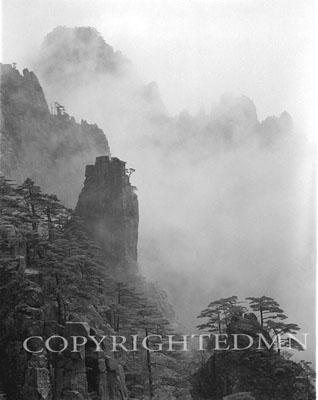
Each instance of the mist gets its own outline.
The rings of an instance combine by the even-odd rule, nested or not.
[[[133,184],[137,186],[140,206],[139,257],[140,268],[147,277],[158,281],[167,292],[183,326],[194,330],[197,315],[212,300],[233,295],[241,297],[266,295],[276,299],[289,317],[289,321],[299,324],[302,332],[309,332],[313,344],[315,313],[315,268],[314,148],[302,130],[305,115],[290,115],[286,98],[289,104],[299,104],[296,91],[290,87],[293,75],[289,76],[287,88],[263,87],[267,103],[274,102],[277,115],[259,118],[258,101],[264,106],[264,98],[250,99],[245,92],[237,92],[242,86],[233,84],[234,94],[229,93],[229,87],[225,83],[222,93],[218,83],[204,82],[204,74],[198,90],[205,86],[203,97],[210,99],[199,104],[200,95],[196,94],[197,108],[189,103],[190,112],[171,105],[166,82],[162,94],[160,81],[149,83],[149,61],[145,66],[146,73],[144,78],[139,62],[113,51],[114,66],[96,71],[101,59],[95,57],[98,48],[89,47],[91,58],[80,58],[80,63],[62,63],[53,45],[51,50],[32,48],[26,58],[39,78],[49,102],[59,101],[71,116],[98,124],[104,131],[109,142],[112,155],[127,161],[127,166],[137,169],[131,178]],[[254,76],[244,75],[250,86],[257,83],[263,72],[257,64]],[[169,92],[178,91],[183,81],[176,80],[176,86],[169,80]],[[187,81],[180,93],[181,98],[186,87],[191,87],[199,77]],[[232,70],[231,62],[227,57],[220,62]],[[178,70],[182,76],[183,65],[179,62],[172,75]],[[169,69],[162,65],[162,74],[169,74]],[[54,69],[55,62],[59,66],[58,75]],[[82,14],[79,22],[85,21]],[[286,49],[280,48],[283,56]],[[60,2],[58,8],[67,3]],[[262,107],[262,114],[267,107]]]

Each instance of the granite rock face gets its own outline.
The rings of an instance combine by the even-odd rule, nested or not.
[[[239,314],[232,316],[226,330],[228,338],[229,351],[223,351],[213,350],[209,358],[192,376],[192,387],[191,394],[193,399],[198,400],[204,399],[219,400],[250,400],[272,398],[270,399],[288,400],[301,398],[314,399],[313,387],[301,377],[301,368],[298,363],[287,359],[271,347],[258,339],[261,334],[267,343],[271,343],[273,339],[267,331],[262,327],[254,313],[248,313],[243,316]],[[240,334],[236,342],[238,350],[234,351],[234,334]],[[247,338],[246,335],[253,339],[251,343]],[[301,385],[302,394],[298,391]]]
[[[82,184],[82,172],[87,164],[97,156],[103,154],[111,154],[104,132],[95,124],[90,124],[83,120],[79,124],[57,103],[59,99],[55,99],[49,110],[43,90],[35,74],[24,68],[22,75],[12,64],[0,64],[1,113],[0,152],[0,168],[2,173],[20,183],[28,177],[41,187],[44,192],[55,193],[67,206],[74,206]]]
[[[138,227],[139,217],[137,196],[135,192],[136,188],[131,185],[128,172],[125,167],[125,163],[117,158],[110,158],[106,156],[97,157],[95,165],[88,165],[86,168],[86,179],[76,207],[76,214],[85,222],[85,226],[91,237],[110,257],[113,261],[118,262],[126,258],[136,261],[137,257]]]
[[[96,330],[91,313],[91,304],[86,304],[79,319],[60,322],[57,298],[47,297],[47,286],[50,282],[45,275],[30,266],[26,267],[27,246],[20,236],[18,244],[5,250],[11,254],[13,261],[3,266],[0,275],[0,316],[2,328],[0,334],[1,377],[10,400],[124,400],[128,398],[128,392],[125,383],[125,376],[122,366],[106,351],[95,352],[88,335]],[[137,260],[138,218],[138,203],[134,188],[130,183],[124,162],[114,158],[100,157],[93,168],[87,167],[86,183],[82,192],[78,207],[85,211],[87,227],[95,232],[95,225],[90,224],[101,219],[100,233],[104,233],[109,227],[108,236],[101,235],[92,237],[96,242],[100,241],[104,249],[109,253],[112,260],[116,261],[124,257]],[[23,342],[27,337],[34,336],[42,337],[44,341],[52,335],[59,335],[69,340],[73,336],[82,336],[88,338],[88,343],[77,353],[73,353],[69,347],[61,353],[53,353],[42,348],[43,343],[38,341],[30,343],[30,348],[40,352],[32,354],[23,349]],[[77,322],[89,320],[91,327],[85,322]],[[17,234],[13,230],[11,235]]]
[[[246,392],[240,392],[242,393],[238,393],[227,396],[222,399],[224,400],[255,400],[255,396],[254,398],[250,393]]]
[[[78,86],[80,80],[85,84],[89,79],[99,74],[120,75],[125,69],[130,67],[128,60],[118,51],[114,51],[112,47],[106,43],[99,33],[93,27],[71,27],[60,26],[53,29],[45,38],[40,50],[36,64],[37,69],[41,71],[42,78],[47,82],[62,86]]]
[[[107,141],[103,132],[96,126],[83,121],[79,124],[61,108],[49,109],[42,88],[34,73],[24,70],[22,75],[14,65],[1,65],[1,168],[8,178],[20,182],[29,177],[46,192],[56,194],[66,206],[74,205],[81,187],[84,167],[97,157],[95,165],[88,165],[86,169],[86,179],[76,207],[76,214],[83,220],[89,239],[97,244],[107,256],[105,262],[113,272],[124,277],[156,302],[159,310],[170,320],[174,320],[174,313],[164,293],[155,285],[148,285],[139,274],[137,260],[138,224],[139,220],[138,201],[135,187],[130,184],[130,176],[134,169],[126,169],[125,163],[117,158],[111,158]],[[30,336],[41,336],[44,340],[53,335],[60,335],[67,338],[78,335],[87,337],[91,328],[96,330],[100,316],[91,303],[83,305],[80,316],[71,321],[60,320],[57,299],[47,296],[47,277],[32,265],[26,266],[27,243],[23,237],[15,238],[16,232],[12,229],[13,241],[19,243],[10,250],[16,261],[0,271],[0,317],[1,323],[0,338],[1,376],[9,400],[127,400],[128,394],[123,367],[105,351],[94,353],[90,340],[76,355],[68,349],[59,354],[44,350],[34,354],[26,352],[23,348],[23,341]],[[40,343],[32,343],[36,350],[40,350]],[[76,321],[89,321],[90,327],[85,323]]]
[[[57,323],[58,317],[58,308],[54,301],[50,302],[44,301],[43,290],[45,286],[42,278],[38,276],[38,271],[23,269],[18,263],[0,270],[1,274],[0,282],[1,286],[0,293],[1,310],[0,353],[1,360],[0,367],[1,380],[8,400],[124,400],[128,398],[128,394],[125,384],[125,377],[121,366],[112,358],[103,351],[95,352],[90,339],[85,346],[79,346],[79,352],[72,352],[73,347],[72,336],[80,336],[88,338],[91,326],[84,322],[68,321],[63,325]],[[44,348],[43,343],[50,337],[55,335],[61,336],[68,340],[68,346],[64,352],[54,353]],[[23,347],[24,340],[32,336],[40,336],[43,340],[33,339],[28,342],[28,348],[33,352],[27,352]],[[54,339],[50,341],[51,349],[56,350],[60,343],[60,339]],[[41,286],[36,282],[42,282]]]
[[[48,367],[48,362],[47,357],[43,354],[39,355],[33,353],[27,364],[27,368],[25,376],[25,380],[23,388],[23,395],[26,399],[47,400],[52,400],[52,392],[50,374]]]

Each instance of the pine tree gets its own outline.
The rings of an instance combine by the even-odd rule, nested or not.
[[[146,340],[146,350],[145,348],[146,356],[146,363],[148,378],[149,395],[152,399],[155,394],[155,385],[153,371],[153,362],[151,354],[151,347],[158,344],[158,337],[149,338],[149,335],[153,335],[166,336],[167,332],[170,331],[169,326],[169,321],[167,321],[158,309],[155,304],[147,303],[149,304],[144,304],[143,308],[138,311],[138,317],[137,322],[140,329],[144,330],[144,336]]]
[[[314,388],[312,384],[312,379],[305,375],[306,366],[296,363],[280,354],[279,345],[278,350],[265,348],[260,349],[253,347],[239,352],[233,351],[219,352],[211,349],[211,355],[206,364],[200,368],[200,372],[195,374],[198,379],[199,391],[203,397],[213,396],[218,398],[230,394],[233,380],[239,381],[240,385],[244,390],[252,392],[256,397],[277,398],[284,400],[314,399]],[[259,329],[268,334],[268,339],[276,337],[280,340],[279,336],[288,333],[296,334],[299,329],[298,324],[286,322],[287,317],[278,303],[272,298],[265,296],[248,298],[251,310],[259,314]],[[244,317],[241,313],[247,311],[247,306],[232,312],[227,298],[210,303],[209,308],[202,311],[200,317],[209,317],[208,323],[202,325],[202,329],[208,329],[213,332],[228,333],[227,329],[238,328],[240,334],[240,325],[244,329],[245,323],[242,324]],[[249,328],[249,335],[253,335],[253,328],[257,336],[257,326],[254,321]],[[283,341],[283,346],[288,343]],[[234,305],[239,304],[238,300]]]
[[[227,327],[230,322],[233,315],[242,315],[246,310],[246,308],[240,305],[239,301],[237,296],[232,296],[227,298],[223,298],[212,302],[208,305],[208,308],[204,309],[197,318],[208,318],[207,322],[197,326],[198,329],[203,330],[207,330],[210,332],[217,333],[221,334],[226,332]]]
[[[32,235],[29,229],[29,225],[35,223],[28,209],[23,202],[21,197],[12,181],[7,179],[3,176],[0,176],[0,229],[1,251],[3,255],[1,262],[6,264],[15,261],[19,264],[22,258],[24,258],[24,250],[26,242],[31,239]]]
[[[246,300],[250,300],[249,307],[254,311],[259,312],[260,316],[260,323],[262,328],[266,328],[267,321],[279,318],[279,319],[283,319],[287,318],[283,313],[283,311],[275,300],[269,297],[265,296],[259,297],[247,297]]]
[[[249,297],[246,299],[250,301],[249,305],[253,311],[259,312],[260,318],[260,323],[263,328],[273,335],[271,336],[277,339],[278,354],[280,354],[280,345],[288,345],[287,341],[283,339],[279,336],[287,333],[296,334],[300,329],[297,324],[293,323],[285,323],[282,321],[288,318],[284,313],[277,301],[271,298],[266,296],[260,297]],[[300,350],[301,348],[298,344],[294,347]]]

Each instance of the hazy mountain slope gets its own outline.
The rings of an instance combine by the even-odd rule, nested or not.
[[[139,120],[138,128],[144,132],[144,122],[153,118],[159,118],[165,111],[156,84],[152,83],[145,85],[138,76],[131,63],[118,51],[114,51],[94,28],[88,27],[57,27],[45,37],[39,53],[32,66],[44,86],[49,103],[59,99],[75,117],[88,118],[99,124],[103,122],[104,129],[112,131],[112,150],[118,155],[122,149],[118,142],[124,134],[126,139],[135,140],[136,126],[136,121]]]
[[[9,177],[20,182],[25,178],[30,177],[43,187],[46,192],[58,194],[66,205],[75,205],[83,180],[83,171],[86,164],[92,162],[97,155],[110,154],[108,143],[104,133],[97,125],[88,123],[82,120],[80,124],[71,117],[58,105],[53,109],[54,115],[50,113],[43,91],[35,74],[26,69],[23,71],[23,75],[11,65],[1,65],[1,171]]]
[[[313,312],[305,305],[312,302],[314,291],[314,280],[313,189],[313,150],[301,135],[294,131],[289,113],[284,112],[279,116],[270,116],[263,121],[258,120],[256,105],[246,96],[225,95],[214,105],[193,115],[186,111],[174,116],[169,115],[160,101],[159,90],[155,84],[151,84],[145,101],[145,84],[136,75],[131,64],[117,72],[101,69],[96,73],[87,60],[79,59],[79,63],[65,61],[63,73],[67,76],[73,71],[79,78],[75,89],[73,84],[62,87],[63,77],[49,79],[46,72],[49,64],[52,70],[56,62],[53,49],[45,41],[34,67],[50,99],[59,99],[74,115],[95,121],[106,131],[113,153],[126,160],[128,165],[135,168],[134,181],[139,190],[140,214],[139,247],[139,263],[147,274],[160,280],[169,291],[172,301],[183,322],[192,327],[196,324],[196,315],[209,298],[211,292],[220,297],[235,293],[243,296],[248,293],[252,282],[256,296],[266,286],[269,295],[290,306],[289,315],[309,332],[313,330]],[[290,295],[299,282],[308,288],[305,294]],[[98,60],[94,45],[91,53],[86,53],[94,66]],[[91,28],[90,40],[99,42],[98,33]],[[68,47],[77,50],[79,40],[70,40]],[[60,42],[57,37],[68,27],[54,31],[56,43]],[[268,89],[273,97],[280,87]],[[72,27],[73,34],[80,32]]]

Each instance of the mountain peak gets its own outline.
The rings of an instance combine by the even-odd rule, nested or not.
[[[75,27],[57,26],[54,30],[45,36],[37,62],[37,66],[47,81],[54,81],[58,79],[61,84],[71,81],[78,82],[78,78],[90,76],[91,74],[108,73],[112,75],[121,74],[129,63],[127,59],[118,51],[116,51],[107,43],[96,29],[91,27]]]

